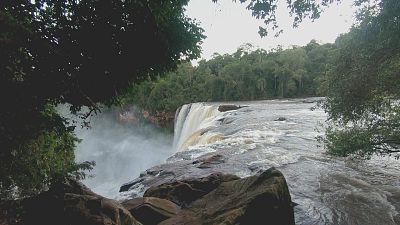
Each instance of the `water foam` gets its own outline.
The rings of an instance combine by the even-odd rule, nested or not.
[[[182,106],[182,107],[179,111],[175,124],[175,128],[174,147],[177,151],[183,151],[194,145],[199,144],[212,143],[210,142],[219,140],[217,133],[211,135],[209,128],[212,127],[216,127],[217,125],[218,116],[221,114],[218,110],[217,105],[205,105],[205,103],[193,103],[191,104]]]

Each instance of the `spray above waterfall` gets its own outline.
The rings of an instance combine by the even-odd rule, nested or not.
[[[95,177],[90,177],[82,182],[98,193],[106,197],[115,198],[118,196],[119,185],[130,180],[137,176],[143,171],[151,167],[164,162],[170,156],[175,152],[171,147],[171,141],[172,137],[159,130],[151,124],[136,125],[127,123],[121,123],[116,120],[117,110],[109,110],[91,118],[91,129],[77,128],[75,132],[82,141],[77,145],[76,154],[76,158],[77,162],[92,160],[96,161],[96,165],[92,173]]]

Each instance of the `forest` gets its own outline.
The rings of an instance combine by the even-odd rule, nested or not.
[[[121,97],[121,104],[135,104],[146,110],[153,112],[158,111],[174,111],[183,104],[194,102],[243,101],[314,96],[325,96],[326,92],[325,87],[328,74],[331,69],[337,48],[335,44],[319,44],[314,39],[304,47],[293,47],[285,50],[280,48],[267,51],[263,49],[256,49],[250,44],[245,44],[237,49],[236,53],[220,55],[215,53],[212,59],[199,61],[198,65],[194,66],[190,63],[184,63],[178,66],[177,70],[169,73],[153,81],[147,80],[138,85],[133,85],[126,94]]]
[[[326,100],[320,104],[328,114],[328,125],[325,138],[321,140],[330,153],[341,156],[355,155],[367,158],[377,153],[397,157],[400,150],[400,38],[400,2],[396,0],[357,0],[353,2],[358,8],[356,21],[349,33],[341,35],[334,44],[320,44],[314,40],[305,46],[271,50],[255,49],[250,45],[244,45],[231,55],[215,55],[211,60],[202,60],[195,67],[188,62],[200,57],[201,41],[205,38],[204,31],[197,22],[186,16],[184,10],[189,0],[157,1],[138,0],[134,1],[17,0],[0,2],[0,99],[3,106],[0,112],[0,199],[9,199],[36,195],[44,190],[52,183],[67,176],[82,177],[93,166],[93,162],[78,163],[74,161],[74,148],[79,141],[74,134],[74,127],[88,124],[77,124],[62,117],[56,109],[58,104],[69,104],[71,112],[85,120],[104,106],[135,103],[150,111],[173,110],[185,103],[203,101],[223,101],[302,97],[309,96],[326,96]],[[276,20],[277,1],[272,0],[240,0],[254,17],[265,20],[265,27],[260,27],[259,34],[263,36],[281,32]],[[295,0],[286,3],[295,27],[304,19],[318,19],[324,7],[342,1],[324,0]],[[79,113],[82,107],[88,107],[88,113]]]

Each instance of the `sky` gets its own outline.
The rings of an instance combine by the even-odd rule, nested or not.
[[[281,5],[287,1],[280,1],[277,13],[277,18],[280,28],[284,30],[283,34],[276,38],[272,36],[265,38],[261,38],[258,33],[258,27],[263,25],[263,20],[258,20],[251,16],[251,12],[245,9],[245,4],[235,3],[230,0],[219,0],[218,3],[214,3],[210,0],[191,0],[186,9],[186,15],[197,20],[205,31],[206,38],[202,45],[203,52],[201,57],[205,59],[210,59],[214,53],[222,54],[235,52],[238,47],[246,43],[250,43],[257,47],[263,48],[267,50],[281,45],[282,47],[287,48],[293,45],[303,46],[310,42],[313,38],[320,43],[332,43],[342,33],[348,32],[354,20],[354,15],[355,9],[352,5],[353,0],[343,0],[342,4],[338,5],[334,4],[325,10],[319,19],[313,22],[306,20],[297,28],[291,28],[293,19],[289,17],[288,11],[285,5]]]

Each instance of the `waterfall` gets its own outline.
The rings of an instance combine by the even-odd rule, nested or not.
[[[175,116],[174,127],[174,136],[173,145],[174,149],[177,149],[178,141],[179,143],[179,138],[181,134],[183,126],[189,112],[191,104],[186,104],[177,109]]]
[[[221,113],[218,110],[218,105],[205,105],[205,103],[193,103],[184,105],[179,109],[177,110],[174,128],[174,149],[178,151],[182,151],[187,149],[191,145],[207,143],[211,140],[218,140],[218,134],[204,134],[206,133],[203,129],[210,127],[216,124],[218,115]]]

